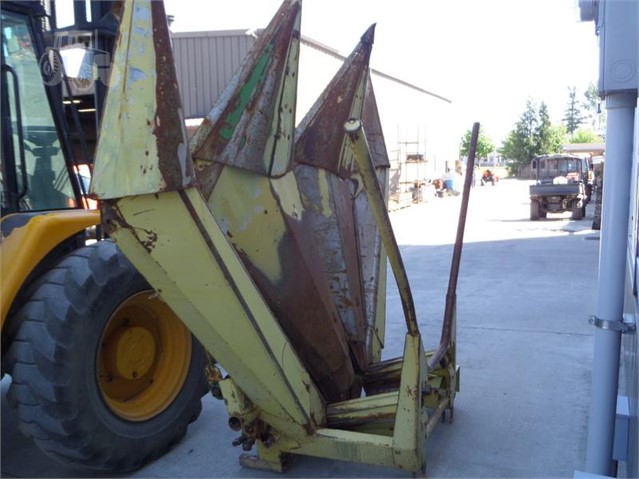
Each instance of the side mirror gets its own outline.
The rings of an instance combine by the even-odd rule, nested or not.
[[[537,169],[537,160],[533,160],[532,163],[532,169]]]

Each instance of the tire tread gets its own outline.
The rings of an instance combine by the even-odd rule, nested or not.
[[[113,281],[128,283],[142,283],[149,288],[147,283],[110,240],[105,240],[72,252],[37,281],[32,294],[17,314],[19,325],[14,339],[4,357],[13,380],[7,394],[9,401],[18,411],[20,429],[28,436],[47,454],[64,463],[86,469],[114,472],[132,471],[161,455],[185,435],[188,423],[199,415],[201,408],[200,382],[204,381],[203,369],[204,365],[203,354],[195,338],[193,355],[202,355],[200,381],[187,378],[187,384],[178,397],[184,396],[182,408],[173,403],[171,414],[166,416],[170,424],[156,426],[161,431],[156,435],[141,439],[129,431],[137,425],[114,417],[108,424],[124,423],[119,430],[113,431],[99,422],[97,413],[87,411],[88,400],[82,397],[83,387],[78,370],[82,366],[74,363],[80,343],[86,339],[80,333],[86,330],[93,306],[109,296]],[[197,365],[192,364],[192,376],[197,378]],[[152,420],[159,422],[165,418],[159,417]]]

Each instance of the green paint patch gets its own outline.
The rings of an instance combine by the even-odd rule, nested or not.
[[[270,58],[273,45],[269,45],[264,51],[258,60],[255,67],[249,77],[240,90],[238,96],[235,107],[227,116],[224,120],[225,124],[220,130],[220,136],[227,140],[230,140],[237,125],[257,86],[262,79]]]

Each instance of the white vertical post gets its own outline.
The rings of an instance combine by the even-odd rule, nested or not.
[[[624,298],[624,290],[631,180],[634,115],[637,102],[637,92],[624,92],[606,95],[608,118],[606,140],[606,152],[602,212],[602,218],[597,296],[597,314],[592,379],[592,393],[586,455],[586,472],[608,476],[611,472],[620,354],[621,332]]]

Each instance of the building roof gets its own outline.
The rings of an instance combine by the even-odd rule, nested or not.
[[[562,151],[569,154],[587,154],[593,156],[600,156],[604,154],[605,148],[605,143],[574,143],[572,144],[567,144],[562,146]]]
[[[171,34],[174,39],[201,38],[226,37],[236,37],[251,36],[255,37],[260,34],[263,29],[235,29],[233,30],[203,31],[185,32],[175,32]],[[371,68],[371,73],[375,75],[397,83],[403,86],[413,90],[438,99],[447,103],[453,103],[450,99],[394,76],[375,69]],[[301,43],[342,61],[346,60],[347,56],[340,54],[338,50],[304,35],[300,35]]]

